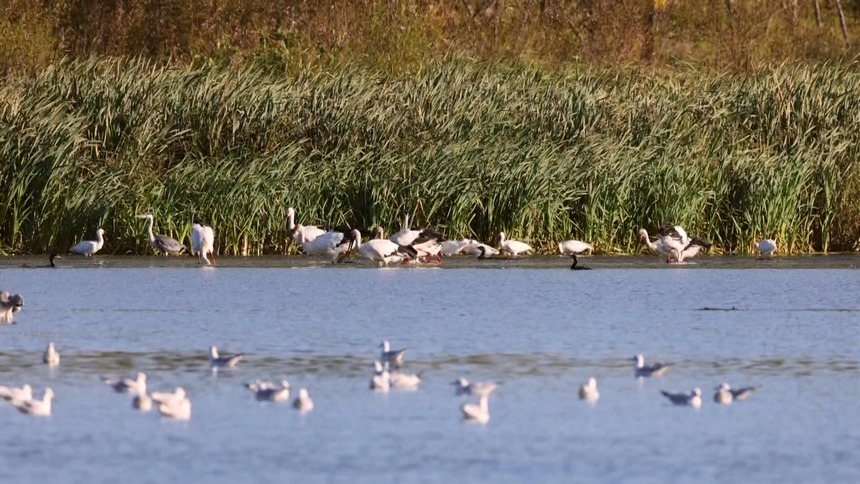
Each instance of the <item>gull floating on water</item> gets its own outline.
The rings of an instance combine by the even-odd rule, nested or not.
[[[29,384],[25,384],[20,387],[12,387],[0,386],[0,397],[8,401],[15,400],[32,400],[32,389]]]
[[[232,368],[236,366],[240,360],[244,357],[243,353],[232,355],[228,355],[220,356],[216,346],[210,346],[210,366],[213,368]]]
[[[152,408],[153,404],[153,400],[145,393],[139,393],[133,398],[132,403],[132,407],[142,412],[149,412]]]
[[[90,240],[86,240],[79,243],[69,249],[70,252],[88,257],[101,250],[104,244],[104,230],[100,227],[96,233],[97,240],[92,241]]]
[[[277,384],[270,382],[262,382],[258,380],[257,382],[245,384],[246,388],[253,392],[256,399],[260,401],[285,402],[289,400],[289,391],[290,385],[288,381],[285,379]]]
[[[422,380],[422,376],[420,373],[416,374],[412,374],[397,372],[390,373],[389,380],[391,388],[400,389],[417,389]]]
[[[186,392],[183,387],[178,387],[172,392],[153,392],[150,396],[154,403],[163,404],[167,404],[169,405],[187,398]]]
[[[22,413],[38,416],[51,416],[51,402],[54,396],[54,391],[50,388],[46,388],[44,391],[42,400],[29,399],[25,400],[12,400],[12,404]]]
[[[464,404],[460,406],[465,421],[476,421],[481,423],[485,423],[489,421],[490,417],[488,405],[489,394],[485,394],[480,396],[478,404]]]
[[[146,386],[147,376],[142,372],[138,372],[135,379],[128,378],[112,379],[103,377],[102,379],[104,383],[113,388],[117,393],[146,393]]]
[[[742,401],[749,397],[752,393],[759,388],[754,386],[736,389],[732,389],[728,383],[724,382],[715,388],[716,392],[714,395],[714,402],[722,404],[730,404],[734,401]]]
[[[698,387],[689,392],[685,392],[673,393],[662,390],[659,391],[675,405],[690,406],[696,408],[698,408],[702,406],[701,391]]]
[[[178,420],[189,420],[191,417],[191,401],[187,398],[184,397],[180,399],[172,399],[161,402],[158,406],[158,410],[162,416]]]
[[[301,388],[296,399],[295,399],[293,403],[293,407],[298,410],[303,412],[312,410],[314,406],[313,402],[309,395],[307,388]]]
[[[382,348],[380,360],[383,363],[389,363],[398,368],[403,362],[406,349],[392,350],[389,340],[384,340],[380,346]]]
[[[369,386],[371,390],[386,392],[390,389],[390,374],[386,364],[385,366],[379,361],[374,361],[375,368],[375,372],[370,382]]]
[[[12,295],[6,291],[0,291],[0,322],[5,322],[11,324],[15,323],[13,314],[16,312],[21,311],[24,303],[24,298],[19,294]]]
[[[47,364],[50,366],[57,366],[60,361],[60,355],[56,350],[53,342],[49,342],[47,347],[43,354],[43,363]]]
[[[475,395],[477,396],[488,395],[496,389],[498,385],[494,382],[469,382],[465,377],[461,377],[451,383],[455,386],[456,395]]]
[[[586,401],[593,402],[597,401],[599,398],[599,393],[596,380],[594,377],[590,377],[586,383],[580,386],[579,391],[579,398]]]
[[[672,364],[670,363],[656,363],[652,365],[645,365],[643,355],[639,354],[632,358],[635,363],[634,372],[635,377],[639,378],[644,377],[659,377],[666,373]]]

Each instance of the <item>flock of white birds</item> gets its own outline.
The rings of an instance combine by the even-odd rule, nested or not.
[[[500,232],[498,249],[471,239],[449,241],[435,228],[411,228],[406,214],[401,230],[386,239],[380,226],[375,229],[375,238],[362,242],[361,232],[357,229],[339,228],[329,230],[295,223],[295,209],[289,208],[286,222],[293,241],[309,254],[329,256],[333,263],[357,250],[362,257],[386,266],[392,263],[408,263],[414,261],[439,261],[443,255],[470,254],[482,259],[507,254],[514,257],[531,252],[533,248],[525,242],[507,239],[505,232]],[[133,407],[145,412],[155,407],[162,416],[187,421],[191,416],[191,403],[184,389],[179,387],[170,392],[147,393],[146,375],[140,371],[135,378],[104,379],[105,383],[117,392],[134,394]],[[652,240],[645,229],[639,229],[639,236],[648,247],[664,256],[667,263],[680,263],[709,248],[711,243],[704,239],[690,236],[678,225],[664,224],[659,229],[659,238]],[[405,350],[392,350],[387,340],[381,344],[380,358],[374,362],[374,372],[370,381],[370,390],[386,392],[390,389],[418,389],[423,375],[401,372]],[[457,395],[478,395],[478,402],[463,404],[460,408],[464,419],[485,422],[489,420],[489,395],[499,386],[493,382],[471,382],[461,377],[455,382]],[[10,402],[23,413],[42,416],[51,415],[52,388],[45,389],[41,400],[34,399],[30,385],[19,387],[0,386],[0,397]],[[215,234],[211,226],[195,221],[192,227],[191,251],[203,265],[215,262],[214,246]],[[283,402],[289,401],[290,389],[288,381],[272,382],[258,380],[245,386],[254,393],[256,400]],[[148,238],[153,248],[165,255],[180,254],[186,251],[186,246],[171,237],[153,233],[154,216],[148,213],[137,216],[148,221]],[[0,322],[13,323],[13,314],[23,309],[23,296],[2,291],[0,295]],[[725,382],[716,388],[714,401],[723,404],[747,398],[756,388],[750,387],[734,390]],[[592,245],[578,240],[558,242],[559,253],[573,256],[572,269],[588,269],[577,265],[577,254],[594,251]],[[643,356],[634,357],[634,374],[637,378],[662,376],[669,368],[669,364],[645,365]],[[235,367],[245,355],[220,355],[216,347],[211,346],[208,363],[213,370]],[[104,245],[104,229],[98,228],[95,240],[79,242],[69,252],[89,257],[99,251]],[[702,402],[700,388],[688,392],[672,393],[660,390],[674,404],[700,407]],[[595,402],[599,397],[596,379],[592,377],[579,388],[579,395],[582,400]],[[292,405],[297,409],[305,412],[314,408],[307,388],[301,388]],[[778,249],[773,239],[755,241],[763,257],[770,258]],[[60,358],[52,341],[43,353],[43,362],[52,366],[59,365]]]
[[[183,387],[176,387],[172,392],[162,391],[148,392],[146,373],[138,372],[135,378],[102,378],[103,382],[117,393],[125,393],[133,396],[132,407],[141,412],[149,412],[155,407],[163,417],[178,420],[189,420],[191,416],[191,401]],[[379,358],[374,361],[374,372],[370,380],[369,389],[376,392],[387,392],[392,389],[417,390],[422,380],[422,375],[402,371],[406,349],[392,350],[389,341],[385,340],[382,344]],[[464,420],[486,423],[490,420],[489,397],[499,386],[496,382],[471,382],[462,377],[453,382],[456,395],[470,395],[479,397],[477,402],[461,404],[460,411]],[[34,399],[30,384],[19,387],[0,386],[0,397],[8,401],[22,413],[37,416],[50,416],[54,394],[52,388],[45,388],[42,399]],[[243,385],[254,394],[255,400],[279,403],[289,402],[290,397],[290,384],[286,379],[276,382],[258,380]],[[735,389],[724,382],[715,388],[713,402],[724,405],[747,398],[758,388],[753,386]],[[663,376],[672,365],[668,363],[646,364],[642,354],[633,357],[633,374],[636,379]],[[699,387],[687,392],[674,392],[660,391],[670,402],[676,405],[698,408],[702,406],[702,393]],[[233,368],[244,359],[244,354],[222,355],[213,345],[209,352],[209,366],[214,371]],[[596,379],[592,377],[579,387],[579,398],[586,402],[595,403],[600,397]],[[315,407],[307,389],[302,387],[291,405],[298,411],[307,412]],[[59,365],[61,358],[52,341],[43,354],[43,362],[52,367]]]
[[[448,240],[442,232],[432,227],[416,228],[410,227],[408,214],[404,215],[403,223],[399,231],[386,238],[382,227],[376,227],[373,231],[374,237],[363,242],[361,230],[345,227],[326,229],[312,225],[303,225],[295,222],[295,209],[291,207],[287,210],[286,225],[294,243],[301,246],[304,252],[311,255],[328,256],[333,263],[341,260],[356,250],[364,258],[385,266],[394,263],[439,262],[443,256],[449,257],[460,254],[475,256],[480,259],[499,258],[504,254],[515,257],[533,252],[533,247],[526,242],[508,239],[505,232],[500,232],[497,248],[473,239]],[[658,229],[659,237],[652,240],[644,227],[638,231],[638,236],[649,248],[665,257],[668,263],[680,263],[707,249],[712,245],[707,239],[689,236],[680,225],[664,224]],[[191,252],[203,264],[215,263],[215,236],[213,228],[196,220],[192,225]],[[164,255],[181,254],[187,250],[186,246],[171,237],[153,232],[154,217],[150,212],[136,217],[146,219],[149,242],[154,249]],[[585,268],[577,265],[576,255],[593,251],[593,245],[577,240],[566,240],[558,243],[559,254],[572,256],[574,261],[572,269]],[[96,233],[96,240],[83,241],[70,248],[69,252],[89,257],[102,249],[104,243],[104,230],[99,228]],[[774,239],[756,239],[755,244],[763,258],[771,258],[778,249]]]

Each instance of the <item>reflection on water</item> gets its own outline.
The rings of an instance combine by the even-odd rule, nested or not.
[[[63,259],[67,266],[54,270],[21,269],[7,260],[0,274],[0,285],[24,294],[27,303],[13,326],[0,326],[0,385],[51,386],[57,394],[51,419],[28,418],[0,405],[5,444],[0,456],[0,482],[33,482],[61,475],[70,481],[356,481],[570,482],[572,475],[585,482],[639,480],[854,481],[860,478],[860,463],[844,449],[860,442],[857,375],[860,332],[856,287],[852,256],[776,259],[759,271],[749,258],[699,258],[696,265],[670,268],[650,258],[592,257],[588,274],[569,271],[566,259],[549,257],[482,264],[461,258],[443,268],[356,269],[360,264],[334,267],[311,258],[219,259],[220,267],[200,269],[189,258]],[[152,390],[188,389],[195,410],[189,423],[168,422],[132,411],[130,399],[106,389],[100,376],[131,376],[144,370]],[[373,393],[367,387],[383,338],[407,349],[404,371],[424,373],[418,392]],[[502,383],[490,400],[491,421],[485,426],[463,424],[458,406],[470,399],[455,397],[451,381],[460,376]],[[314,411],[301,416],[288,405],[258,402],[241,384],[258,379],[288,379],[294,391],[307,386],[316,403]],[[724,407],[711,404],[712,388],[724,380],[736,386],[761,385],[749,400]],[[648,362],[672,362],[671,370],[661,379],[633,379],[632,356],[642,352]],[[683,391],[701,387],[706,401],[699,411],[669,405],[658,390]],[[214,343],[226,353],[243,352],[247,357],[233,370],[210,371],[207,348]],[[590,376],[596,376],[602,397],[596,405],[583,405],[576,388]],[[46,342],[54,340],[63,360],[53,370],[40,363]]]

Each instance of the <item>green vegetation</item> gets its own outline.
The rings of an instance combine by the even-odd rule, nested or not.
[[[107,234],[107,253],[148,253],[143,222],[133,215],[152,210],[157,231],[187,238],[194,215],[209,221],[217,231],[219,252],[256,254],[282,251],[286,237],[283,220],[288,206],[294,206],[302,223],[399,226],[400,214],[407,209],[419,222],[446,224],[449,237],[472,236],[493,242],[499,229],[551,251],[554,241],[573,236],[593,242],[600,252],[628,252],[636,249],[635,228],[654,228],[662,221],[680,222],[691,234],[709,236],[723,251],[749,251],[753,235],[776,237],[782,247],[796,251],[852,249],[860,234],[858,210],[860,139],[860,75],[848,66],[786,66],[752,75],[707,74],[694,70],[648,71],[584,68],[546,70],[517,63],[463,61],[452,56],[408,74],[387,74],[350,64],[284,72],[252,67],[168,66],[141,60],[62,61],[32,77],[16,77],[0,87],[0,251],[36,252],[65,247],[103,227]]]

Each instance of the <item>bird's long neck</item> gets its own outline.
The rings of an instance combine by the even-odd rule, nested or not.
[[[104,237],[102,232],[98,230],[97,235],[97,245],[96,243],[97,250],[101,249],[104,243]]]
[[[641,237],[645,243],[651,250],[658,251],[658,248],[656,242],[651,241],[649,236],[647,232],[643,230],[641,233]]]
[[[149,239],[151,243],[155,241],[155,237],[153,231],[153,217],[147,217],[148,225],[148,231]]]
[[[290,231],[294,231],[296,227],[294,221],[294,212],[290,211],[288,214],[288,227]]]

